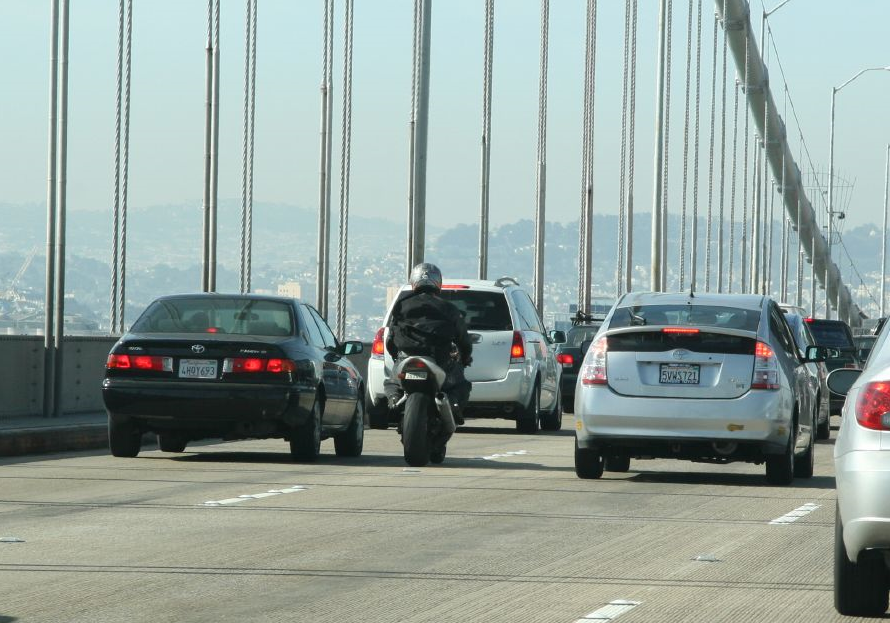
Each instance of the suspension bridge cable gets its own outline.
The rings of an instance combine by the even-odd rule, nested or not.
[[[714,153],[715,149],[715,130],[717,63],[718,25],[719,20],[715,12],[713,31],[713,50],[711,84],[710,117],[709,151],[708,196],[706,235],[706,247],[705,258],[706,268],[705,291],[709,293],[711,280],[711,255],[712,235],[714,175],[715,163]]]
[[[118,327],[117,315],[119,287],[118,282],[119,256],[120,204],[121,135],[122,99],[125,5],[124,0],[119,0],[117,72],[116,77],[116,106],[114,160],[114,177],[112,239],[111,281],[111,298],[109,332],[113,333],[117,331]]]
[[[535,303],[539,313],[543,316],[544,308],[544,274],[546,215],[546,157],[548,54],[549,42],[549,0],[541,0],[541,9],[539,84],[538,117],[538,144],[537,148],[535,244],[536,259],[534,269]]]
[[[745,45],[744,90],[745,98],[743,162],[742,217],[742,223],[740,253],[740,277],[741,281],[740,290],[743,294],[749,292],[749,285],[747,277],[747,252],[748,230],[747,218],[748,212],[748,175],[750,131],[749,126],[749,116],[747,112],[750,108],[749,82],[750,78],[750,48],[748,36],[745,36]]]
[[[637,41],[637,13],[638,7],[637,0],[630,0],[632,4],[631,24],[630,63],[630,91],[629,98],[630,102],[628,140],[628,165],[627,198],[625,203],[626,213],[626,226],[625,243],[626,247],[625,268],[625,291],[632,291],[633,257],[633,236],[634,198],[633,194],[634,186],[635,154],[635,120],[636,98],[636,63]]]
[[[618,243],[616,267],[616,296],[620,296],[623,292],[624,256],[625,252],[624,245],[626,198],[627,150],[627,118],[629,79],[630,38],[631,0],[625,0],[625,20],[623,58],[622,107],[620,149],[619,194],[618,229]]]
[[[118,331],[123,333],[125,324],[126,278],[127,234],[128,193],[130,114],[131,75],[132,23],[132,0],[127,0],[127,11],[124,97],[123,148],[121,184],[120,256],[119,285]]]
[[[729,252],[728,265],[728,292],[733,293],[735,234],[735,216],[737,185],[737,168],[738,144],[738,123],[739,101],[739,82],[737,77],[734,84],[733,111],[732,167],[731,176],[730,201]]]
[[[696,290],[697,286],[698,242],[698,209],[699,185],[700,135],[701,117],[700,113],[701,97],[701,58],[702,36],[702,0],[698,0],[697,6],[696,29],[695,89],[695,119],[693,147],[693,199],[692,204],[693,208],[691,240],[690,281],[690,291]]]
[[[679,256],[679,287],[681,291],[686,289],[685,272],[685,262],[687,227],[688,162],[689,158],[689,127],[690,121],[691,87],[692,35],[694,0],[689,0],[687,23],[687,35],[685,97],[683,146],[683,167],[681,203],[680,243]]]
[[[250,66],[250,45],[252,33],[252,0],[246,0],[245,37],[244,91],[243,104],[242,176],[241,209],[240,268],[240,293],[247,293],[246,278],[247,230],[247,193],[249,128]]]
[[[722,76],[721,113],[720,180],[719,184],[718,233],[717,292],[724,292],[724,221],[726,162],[726,93],[727,71],[727,52],[728,44],[725,21],[721,20],[721,28],[723,32],[722,61]],[[723,2],[723,15],[726,16],[727,6],[727,0]]]
[[[258,0],[253,0],[253,18],[251,42],[251,67],[250,120],[250,137],[248,179],[247,226],[246,273],[246,291],[251,292],[252,257],[253,207],[255,124],[256,68],[257,30],[258,16]]]
[[[346,336],[347,261],[348,257],[348,230],[349,194],[351,159],[352,105],[353,28],[353,0],[345,0],[343,101],[341,152],[339,247],[338,286],[337,315],[337,335],[342,341]]]
[[[672,57],[672,21],[673,17],[672,0],[668,0],[666,20],[666,43],[664,95],[664,135],[662,185],[661,228],[662,237],[660,270],[661,282],[661,291],[667,291],[667,269],[668,225],[668,184],[669,180],[670,124],[671,79]]]

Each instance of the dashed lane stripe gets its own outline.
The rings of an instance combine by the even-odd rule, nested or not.
[[[820,508],[820,505],[813,503],[807,503],[784,515],[769,522],[770,525],[783,525],[792,523]]]
[[[612,601],[607,605],[576,620],[575,623],[605,622],[613,620],[622,614],[631,610],[641,604],[641,602],[618,599]]]
[[[299,485],[286,488],[269,490],[265,492],[253,494],[246,494],[236,497],[219,500],[207,501],[203,502],[205,506],[221,506],[234,504],[254,499],[260,499],[288,493],[303,491],[307,489],[307,487]]]
[[[492,460],[500,458],[525,455],[529,453],[525,450],[520,450],[516,451],[510,451],[503,453],[499,453],[478,457],[484,460]]]

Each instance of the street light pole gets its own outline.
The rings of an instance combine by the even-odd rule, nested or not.
[[[832,233],[834,213],[833,197],[834,193],[834,146],[835,124],[835,101],[837,93],[865,73],[872,71],[890,71],[890,66],[865,68],[861,70],[839,86],[832,88],[830,122],[829,159],[828,217],[828,260],[825,267],[826,313],[826,318],[830,319],[831,300],[829,283],[830,269],[832,262]],[[837,288],[834,293],[837,294]]]

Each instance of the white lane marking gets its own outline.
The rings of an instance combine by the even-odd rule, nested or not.
[[[499,458],[524,455],[529,453],[525,450],[520,450],[516,451],[510,451],[503,453],[498,453],[486,456],[478,457],[483,460],[493,460]]]
[[[204,506],[217,506],[228,505],[243,502],[252,499],[260,499],[288,493],[303,491],[308,488],[301,485],[295,485],[287,488],[269,490],[263,493],[251,494],[244,494],[234,498],[230,498],[219,500],[205,501]]]
[[[786,514],[769,522],[770,525],[783,525],[792,523],[818,509],[820,505],[813,503],[808,503]]]
[[[24,540],[17,537],[11,536],[7,536],[5,537],[0,537],[0,542],[5,543],[21,543],[25,542]]]
[[[629,611],[642,603],[642,602],[618,599],[612,601],[607,605],[576,620],[575,623],[583,623],[593,621],[612,621],[620,615]]]

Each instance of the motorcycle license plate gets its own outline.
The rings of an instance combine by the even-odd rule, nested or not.
[[[406,371],[405,374],[405,380],[426,380],[428,373],[425,371]]]

